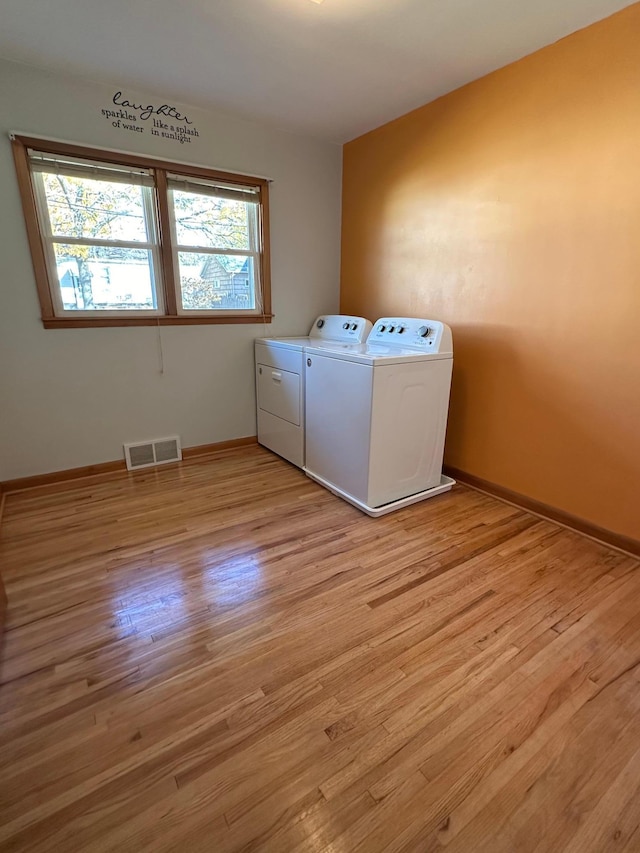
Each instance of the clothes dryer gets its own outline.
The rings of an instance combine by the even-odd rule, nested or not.
[[[257,432],[258,442],[299,467],[305,467],[305,395],[304,350],[311,344],[321,347],[328,345],[350,348],[362,345],[373,326],[366,318],[343,315],[322,315],[314,321],[308,336],[281,338],[260,338],[255,341],[255,358],[257,405]]]

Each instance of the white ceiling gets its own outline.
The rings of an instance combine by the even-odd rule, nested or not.
[[[324,0],[320,6],[311,0],[47,0],[0,0],[0,56],[152,93],[189,105],[210,106],[336,142],[344,142],[628,5],[627,0]]]

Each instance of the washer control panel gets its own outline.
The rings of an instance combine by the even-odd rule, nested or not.
[[[374,343],[415,349],[425,352],[440,352],[442,345],[450,347],[450,331],[444,323],[435,320],[416,318],[390,317],[379,318],[375,323],[366,343]]]
[[[372,328],[372,323],[365,318],[347,315],[322,315],[314,321],[309,334],[310,338],[328,339],[335,341],[344,341],[354,344],[359,344],[365,342]]]

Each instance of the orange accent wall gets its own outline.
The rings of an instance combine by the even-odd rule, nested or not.
[[[452,326],[454,338],[454,375],[446,453],[446,463],[619,533],[640,539],[640,49],[640,3],[446,96],[347,144],[344,150],[341,310],[370,317],[396,314],[441,319]]]

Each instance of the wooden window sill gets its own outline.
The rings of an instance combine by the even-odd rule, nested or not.
[[[274,315],[270,314],[246,316],[237,315],[221,316],[164,316],[142,317],[85,317],[77,318],[69,317],[43,318],[42,322],[45,329],[60,329],[108,327],[189,325],[228,324],[259,324],[270,323]]]

